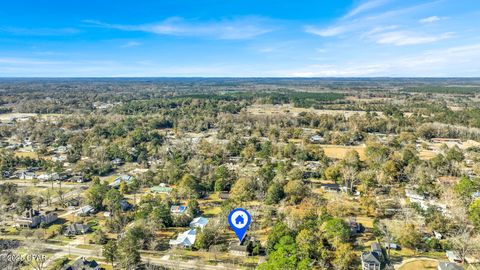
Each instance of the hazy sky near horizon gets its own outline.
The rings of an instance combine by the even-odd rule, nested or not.
[[[119,0],[45,1],[31,0],[27,1],[5,1],[0,8],[0,77],[153,77],[157,76],[274,77],[332,77],[409,76],[456,77],[469,76],[480,77],[480,0],[436,0],[432,1],[406,0],[303,0],[293,1],[271,0],[166,0],[132,1]]]

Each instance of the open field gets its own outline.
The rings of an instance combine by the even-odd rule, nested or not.
[[[17,157],[29,158],[34,159],[38,159],[38,154],[35,152],[24,152],[18,151],[13,154]]]
[[[422,150],[420,151],[419,152],[419,158],[423,160],[428,160],[435,157],[438,153],[434,151],[430,150]]]
[[[256,104],[247,108],[247,113],[253,115],[264,115],[268,116],[277,115],[285,115],[298,116],[302,112],[307,112],[314,113],[320,115],[324,114],[333,115],[342,115],[348,118],[356,114],[363,115],[367,113],[364,111],[342,110],[328,110],[308,108],[299,108],[295,107],[291,104],[276,105],[266,104]],[[380,115],[384,114],[381,112],[374,112]]]
[[[353,150],[357,151],[359,155],[361,160],[365,160],[366,159],[365,150],[366,149],[365,145],[353,146],[349,146],[329,145],[320,145],[323,149],[328,157],[338,159],[343,159],[349,151]]]
[[[10,122],[14,120],[23,119],[28,119],[28,118],[36,116],[38,114],[30,113],[7,113],[3,114],[0,114],[0,121],[3,122]]]

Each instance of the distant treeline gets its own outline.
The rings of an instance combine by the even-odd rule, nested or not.
[[[480,93],[480,87],[458,86],[443,86],[427,85],[425,86],[421,86],[407,87],[402,89],[402,91],[407,92],[429,93],[451,94],[463,94],[465,95],[476,94]]]
[[[320,103],[337,101],[338,100],[344,99],[345,95],[341,93],[321,92],[308,92],[286,91],[276,91],[274,92],[236,92],[220,94],[213,93],[211,94],[192,94],[179,96],[179,98],[205,99],[214,100],[223,100],[227,101],[240,100],[259,100],[263,103],[270,104],[281,104],[292,103],[297,107],[301,107],[305,108],[312,107]]]

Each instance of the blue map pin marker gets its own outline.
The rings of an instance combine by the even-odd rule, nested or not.
[[[230,226],[237,236],[240,242],[241,243],[251,222],[251,217],[249,213],[245,210],[241,208],[237,208],[233,210],[229,213],[228,220]]]

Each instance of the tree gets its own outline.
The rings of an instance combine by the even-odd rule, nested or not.
[[[114,265],[115,260],[116,262],[117,256],[117,245],[115,241],[114,240],[110,240],[104,245],[103,249],[103,253],[102,253],[108,263],[111,263],[113,269]]]
[[[332,263],[335,268],[335,269],[342,270],[351,269],[356,256],[350,244],[346,243],[341,243],[336,245],[335,251],[334,253],[335,257]]]
[[[348,241],[350,237],[350,230],[346,223],[342,219],[338,218],[331,218],[322,224],[322,230],[329,241],[335,243],[339,243],[339,242],[343,243]]]
[[[461,162],[464,158],[464,156],[461,150],[456,146],[447,150],[446,155],[446,159],[450,161]]]
[[[124,269],[132,269],[136,267],[141,261],[140,252],[139,254],[140,246],[138,241],[139,240],[127,233],[127,236],[121,239],[118,245],[118,252],[119,256],[118,258],[120,266]]]
[[[17,212],[19,213],[23,212],[27,209],[31,209],[32,207],[32,200],[33,196],[31,195],[24,195],[20,196],[17,202]]]
[[[287,235],[283,236],[275,246],[273,252],[270,253],[267,261],[261,264],[259,267],[260,270],[292,270],[297,269],[298,260],[297,255],[297,248],[294,240],[291,236]]]
[[[397,235],[397,238],[401,246],[404,246],[408,248],[417,250],[420,246],[422,243],[422,237],[421,233],[417,230],[413,224],[406,224],[406,226],[402,226],[399,230],[399,235]]]
[[[269,205],[273,204],[277,204],[279,202],[283,199],[285,195],[282,185],[281,185],[278,183],[272,183],[268,189],[265,201],[265,203]]]
[[[197,233],[197,237],[195,243],[195,247],[198,249],[203,249],[208,250],[210,246],[215,245],[216,245],[220,238],[220,234],[218,233],[220,229],[219,225],[215,224],[213,220],[212,220],[207,224],[208,225],[198,232]]]
[[[187,208],[188,212],[191,217],[195,217],[196,216],[200,213],[200,209],[198,201],[195,199],[191,199],[188,201]]]
[[[291,180],[286,185],[285,184],[284,191],[287,197],[292,203],[296,203],[300,202],[303,198],[307,196],[309,192],[309,188],[300,180]]]
[[[302,229],[297,235],[295,239],[298,251],[298,255],[300,259],[311,258],[315,258],[316,256],[317,247],[317,243],[319,240],[315,232],[311,229]]]
[[[177,191],[179,196],[182,198],[194,198],[198,197],[198,193],[200,189],[200,187],[197,182],[197,181],[193,176],[189,174],[185,174],[182,178],[178,185]]]
[[[112,188],[107,192],[103,201],[103,205],[105,205],[108,210],[109,211],[113,214],[117,212],[120,208],[120,203],[123,199],[123,197],[119,190]]]
[[[161,206],[156,207],[150,212],[149,217],[150,219],[157,228],[163,228],[171,226],[173,222],[170,210],[167,205],[163,204],[159,205]]]
[[[100,244],[102,245],[107,243],[107,236],[104,231],[100,228],[96,230],[93,235],[93,239],[92,239],[95,244]]]
[[[374,230],[376,230],[382,237],[385,243],[389,244],[394,242],[394,238],[390,230],[387,225],[383,222],[376,220],[375,219],[374,226]],[[388,258],[390,258],[390,253],[391,249],[389,247],[387,251],[388,253]]]
[[[478,198],[470,205],[469,210],[469,218],[475,227],[477,231],[480,231],[480,198]]]
[[[354,150],[350,150],[345,156],[343,160],[343,163],[348,166],[354,168],[355,171],[357,171],[360,169],[361,163],[360,158],[358,152]]]
[[[217,168],[215,172],[215,183],[214,187],[215,191],[229,191],[233,183],[234,177],[233,173],[225,166],[223,165]]]
[[[457,194],[464,204],[468,206],[472,201],[472,195],[480,186],[478,182],[471,179],[468,177],[464,176],[460,178],[459,182],[455,184],[454,189],[455,193]]]
[[[44,202],[44,200],[42,196],[34,196],[33,198],[34,202],[36,205],[37,209],[40,209],[40,205]]]
[[[453,250],[457,252],[461,259],[464,260],[466,256],[467,256],[473,251],[477,251],[480,247],[480,237],[476,236],[475,235],[471,226],[466,226],[460,228],[454,232],[454,236],[449,240],[452,244]]]
[[[335,182],[340,182],[342,174],[341,173],[339,164],[335,164],[326,168],[324,174],[326,179],[331,180]]]
[[[273,227],[269,234],[268,235],[268,239],[266,249],[267,253],[273,251],[275,246],[283,236],[288,236],[286,235],[292,236],[294,235],[292,231],[287,227],[285,223],[281,222],[277,222]]]
[[[232,188],[231,193],[232,199],[239,201],[248,201],[252,199],[253,199],[254,193],[251,191],[254,190],[254,183],[251,179],[247,178],[239,178],[235,183]]]
[[[129,188],[126,182],[124,181],[122,181],[119,186],[119,190],[121,194],[127,194],[129,192]]]
[[[108,188],[106,185],[94,180],[94,182],[86,192],[86,200],[89,205],[98,210],[103,208],[103,204],[104,198],[107,192]]]

